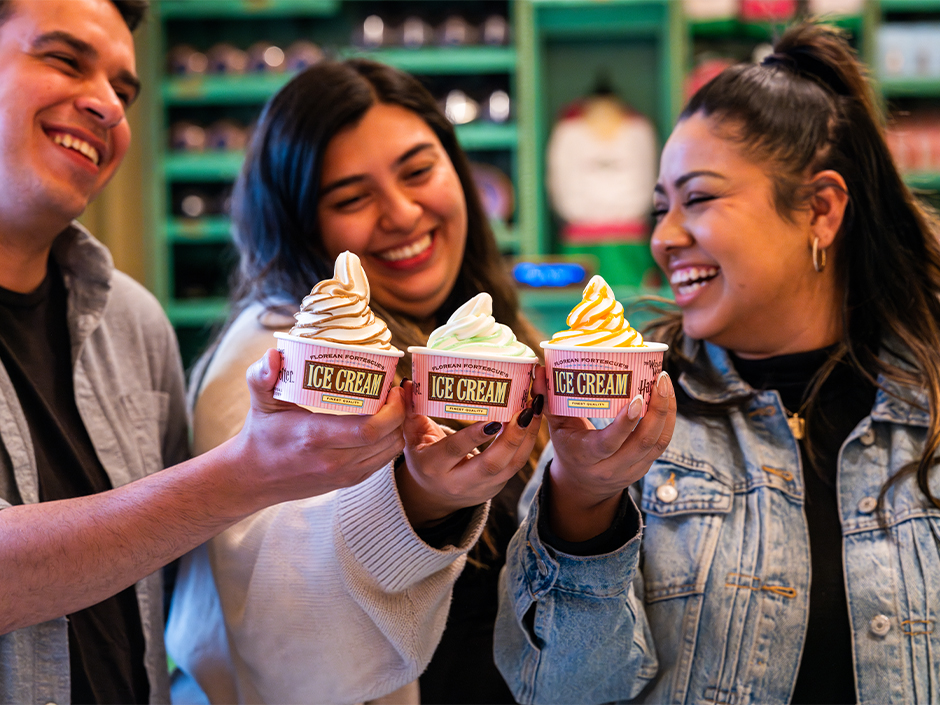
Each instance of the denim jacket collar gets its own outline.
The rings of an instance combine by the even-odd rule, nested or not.
[[[728,351],[710,342],[686,339],[683,351],[687,356],[713,369],[721,377],[721,385],[714,385],[705,380],[700,380],[683,373],[678,381],[686,393],[694,399],[707,403],[720,403],[755,391],[736,373]],[[872,420],[921,427],[929,427],[928,398],[925,390],[909,388],[879,375],[878,383],[885,388],[877,391],[871,415]],[[899,365],[906,366],[902,360],[885,348],[881,350],[880,359]]]

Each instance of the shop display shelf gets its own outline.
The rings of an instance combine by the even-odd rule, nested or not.
[[[223,216],[207,216],[199,218],[184,218],[178,217],[168,220],[166,227],[166,238],[169,243],[215,243],[228,242],[231,238],[230,230],[231,226],[230,218]]]
[[[165,308],[169,319],[174,326],[196,326],[224,320],[228,312],[228,303],[225,298],[213,297],[211,298],[173,299],[168,302]]]
[[[336,14],[340,6],[340,0],[161,0],[155,4],[157,12],[165,19],[177,18],[186,19],[198,19],[261,17],[331,16]]]

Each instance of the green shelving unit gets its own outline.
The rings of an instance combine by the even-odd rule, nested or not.
[[[350,45],[353,25],[382,6],[361,0],[163,0],[153,4],[154,20],[146,30],[154,55],[140,68],[158,89],[149,117],[149,136],[158,147],[153,162],[154,192],[145,207],[153,215],[151,285],[177,329],[207,330],[227,315],[225,297],[208,285],[202,294],[195,286],[181,292],[177,277],[187,267],[200,274],[215,247],[224,261],[230,240],[229,217],[214,213],[193,218],[181,216],[174,207],[181,191],[191,187],[209,192],[227,187],[236,179],[245,158],[242,150],[186,152],[171,151],[168,146],[171,123],[195,115],[207,122],[222,117],[256,115],[262,105],[292,77],[286,73],[225,75],[171,75],[165,65],[169,49],[177,44],[189,44],[202,51],[223,40],[245,49],[251,42],[265,40],[287,42],[301,37],[321,45],[329,56],[371,58],[439,83],[499,74],[514,95],[518,59],[515,45],[366,49]],[[470,154],[498,155],[499,163],[510,164],[511,178],[517,179],[518,147],[521,129],[516,121],[498,124],[480,121],[455,127],[458,139]],[[520,212],[510,225],[493,223],[499,246],[508,253],[519,250],[517,233],[528,229]],[[456,10],[442,1],[421,4],[439,13]],[[507,0],[504,6],[512,24],[513,0]],[[488,12],[497,8],[497,3],[490,3]]]

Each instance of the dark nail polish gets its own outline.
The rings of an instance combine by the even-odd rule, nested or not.
[[[400,383],[400,387],[403,387],[408,380],[409,382],[409,378],[405,377],[403,377]]]
[[[527,428],[530,424],[534,415],[532,407],[524,409],[518,418],[518,425],[522,428]]]
[[[490,435],[496,435],[502,427],[502,423],[494,421],[484,426],[483,430],[485,434]]]
[[[534,415],[539,416],[542,412],[544,404],[544,396],[540,394],[535,397],[532,407]]]

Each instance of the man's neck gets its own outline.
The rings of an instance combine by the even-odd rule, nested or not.
[[[7,238],[0,235],[0,287],[18,293],[30,293],[40,286],[46,276],[49,256],[53,240],[38,238],[31,242],[20,238]]]

